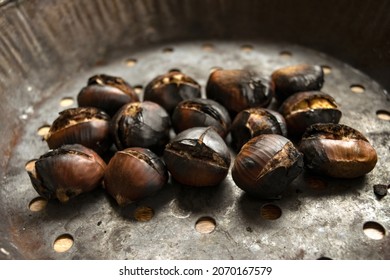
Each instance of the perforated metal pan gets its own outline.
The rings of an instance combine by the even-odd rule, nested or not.
[[[373,193],[373,185],[390,183],[389,171],[390,101],[388,91],[390,87],[390,2],[385,0],[371,1],[311,1],[157,0],[70,1],[50,0],[0,1],[0,120],[1,149],[0,172],[1,177],[0,200],[0,259],[321,259],[390,259],[390,195],[380,199]],[[333,96],[343,112],[342,123],[352,126],[365,134],[378,153],[378,164],[372,172],[361,178],[350,180],[336,180],[305,173],[295,180],[281,200],[267,201],[255,199],[243,193],[232,181],[230,173],[221,185],[211,188],[190,188],[171,183],[156,195],[121,209],[102,189],[80,196],[65,204],[50,200],[45,206],[32,187],[24,167],[26,162],[46,152],[48,148],[39,133],[57,117],[59,111],[76,105],[75,98],[90,76],[99,73],[121,76],[135,86],[142,97],[142,89],[152,78],[173,68],[179,69],[196,79],[204,89],[210,70],[214,67],[255,69],[268,75],[277,68],[298,63],[321,64],[326,73],[323,91]]]

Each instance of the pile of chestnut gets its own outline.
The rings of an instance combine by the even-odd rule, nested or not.
[[[266,199],[280,198],[288,186],[305,168],[310,171],[337,178],[356,178],[369,172],[376,166],[377,153],[362,133],[346,125],[338,124],[342,114],[333,97],[321,91],[324,81],[324,74],[321,66],[301,64],[277,69],[270,78],[248,70],[233,70],[217,69],[210,74],[205,90],[207,99],[201,98],[201,86],[192,78],[177,70],[155,77],[145,88],[142,102],[131,86],[121,78],[105,75],[94,75],[77,95],[78,107],[61,111],[44,138],[51,150],[25,166],[32,183],[38,194],[48,199],[55,198],[62,202],[101,185],[122,206],[155,193],[166,185],[170,175],[172,180],[184,185],[199,187],[218,185],[225,179],[231,166],[231,148],[237,153],[231,171],[232,177],[236,185],[249,194]],[[268,108],[274,98],[279,110]]]

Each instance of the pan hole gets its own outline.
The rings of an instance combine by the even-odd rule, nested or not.
[[[98,221],[97,224],[97,226],[100,226],[102,223],[102,221]]]
[[[42,137],[46,136],[50,129],[50,125],[44,125],[40,127],[39,127],[37,131],[37,134]]]
[[[128,58],[130,59],[126,59],[125,62],[126,66],[129,67],[133,67],[137,64],[137,60],[133,58]]]
[[[350,90],[354,93],[363,93],[365,90],[364,86],[356,84],[354,84],[350,86]]]
[[[305,178],[306,183],[311,189],[320,190],[326,189],[328,183],[321,178],[317,177],[312,176],[314,177],[309,177]]]
[[[134,213],[134,217],[137,221],[144,222],[150,221],[153,217],[154,215],[154,211],[151,207],[145,206],[141,206],[136,208]]]
[[[141,85],[137,85],[133,87],[134,90],[137,95],[138,95],[142,94],[143,88],[143,86]]]
[[[175,50],[171,47],[167,47],[163,49],[163,53],[171,53]]]
[[[329,75],[332,71],[331,67],[327,65],[323,65],[321,66],[323,71],[325,75]]]
[[[177,68],[173,68],[168,71],[169,73],[176,72],[180,72],[181,74],[181,70]]]
[[[54,242],[53,247],[53,248],[55,251],[60,253],[68,251],[73,245],[74,241],[73,237],[69,234],[63,234],[59,236],[58,236]]]
[[[260,212],[261,217],[267,220],[275,220],[281,217],[282,213],[282,210],[277,206],[273,204],[266,204],[262,206]]]
[[[74,99],[71,97],[65,97],[61,99],[60,102],[60,106],[63,107],[68,107],[73,105],[74,103]]]
[[[333,260],[331,258],[324,256],[320,257],[316,260]]]
[[[211,67],[209,71],[209,74],[211,74],[217,70],[221,70],[223,68],[216,66],[215,67]]]
[[[210,43],[206,43],[202,45],[202,50],[208,52],[210,52],[214,50],[214,45]]]
[[[367,237],[368,237],[371,239],[378,240],[383,239],[383,238],[385,235],[385,231],[384,227],[380,224],[376,222],[372,221],[368,221],[370,222],[366,222],[363,226],[363,230]]]
[[[279,54],[280,57],[284,59],[288,59],[292,57],[292,53],[289,51],[281,51]]]
[[[245,44],[241,46],[241,50],[244,52],[249,52],[253,51],[253,46],[249,44]]]
[[[216,221],[212,217],[208,217],[202,217],[197,220],[195,224],[195,229],[200,233],[208,234],[214,231],[216,226]]]
[[[383,120],[389,121],[390,119],[390,112],[385,110],[378,110],[376,113],[378,119]]]
[[[41,211],[46,207],[48,202],[47,199],[46,199],[42,197],[35,197],[29,204],[29,209],[33,212],[37,212]]]

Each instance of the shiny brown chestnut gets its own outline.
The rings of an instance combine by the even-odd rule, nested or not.
[[[173,70],[163,75],[156,76],[153,80],[149,82],[145,88],[144,95],[144,100],[154,102],[160,105],[170,114],[171,114],[179,102],[189,99],[194,98],[201,98],[201,87],[194,79],[187,75],[177,70]]]
[[[283,136],[275,134],[264,134],[253,138],[246,143],[242,148],[236,158],[232,170],[232,177],[237,186],[249,194],[266,199],[273,199],[280,198],[282,194],[296,177],[301,174],[303,167],[303,159],[301,153],[294,147],[293,143]]]
[[[101,109],[111,116],[112,116],[124,105],[131,102],[135,102],[139,101],[138,96],[130,84],[123,79],[119,77],[102,74],[91,76],[88,80],[87,86],[81,89],[77,97],[79,107],[95,107]]]
[[[324,73],[322,67],[317,65],[299,64],[285,67],[278,69],[272,73],[271,77],[275,85],[275,97],[278,102],[282,103],[286,99],[293,94],[298,92],[309,91],[313,91],[320,90],[324,83]]]
[[[229,114],[225,108],[220,104],[215,101],[208,99],[199,99],[191,99],[180,102],[176,107],[173,113],[171,118],[173,127],[176,133],[178,133],[189,128],[196,127],[206,127],[211,126],[221,135],[224,139],[228,133],[231,124],[231,120]]]
[[[339,124],[314,124],[307,129],[303,136],[299,145],[299,149],[304,155],[305,167],[314,172],[337,178],[354,178],[362,176],[374,169],[377,161],[377,154],[375,150],[364,135],[355,129],[345,125]]]
[[[29,161],[26,165],[26,171],[27,171],[33,186],[39,195],[47,199],[57,199],[61,202],[66,202],[71,198],[83,193],[91,191],[100,185],[102,181],[106,167],[105,163],[96,152],[81,145],[77,144],[65,145],[57,149],[49,151],[36,160]]]
[[[292,136],[301,136],[309,125],[317,123],[338,123],[343,113],[339,110],[338,106],[333,97],[325,93],[318,91],[312,91],[310,92],[302,92],[294,94],[284,101],[279,110],[286,120],[288,132]]]
[[[122,151],[118,151],[111,159],[107,167],[104,177],[104,186],[107,192],[116,200],[118,204],[122,206],[154,194],[165,186],[168,180],[168,173],[165,165],[161,159],[158,156],[148,149],[136,147],[134,148],[129,148]]]
[[[217,69],[211,73],[207,82],[206,93],[207,98],[214,100],[223,105],[229,112],[233,116],[245,109],[252,107],[265,107],[269,105],[273,96],[274,86],[271,80],[253,71],[245,70],[233,70]]]
[[[211,127],[195,127],[183,131],[176,136],[166,147],[164,153],[164,160],[170,173],[175,180],[182,184],[190,186],[215,186],[222,182],[227,175],[231,161],[229,149],[220,135]]]
[[[244,144],[254,137],[263,134],[278,134],[287,137],[287,130],[286,123],[283,116],[279,113],[275,111],[258,107],[243,110],[236,116],[231,126],[232,146],[238,152]]]
[[[80,144],[92,149],[101,154],[107,150],[112,144],[109,131],[110,123],[110,117],[104,112],[99,109],[91,107],[81,107],[77,108],[70,108],[59,113],[59,117],[53,122],[48,133],[44,138],[48,144],[50,149],[55,149],[66,144]]]
[[[115,115],[112,119],[111,126],[111,131],[116,147],[120,150],[131,147],[139,147],[148,148],[157,153],[162,152],[162,151],[169,140],[170,120],[168,113],[161,106],[156,103],[148,101],[142,102],[135,102],[124,105]]]

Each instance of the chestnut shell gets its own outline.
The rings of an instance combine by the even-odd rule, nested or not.
[[[223,105],[229,112],[233,116],[245,109],[252,107],[265,107],[269,105],[272,99],[274,90],[274,86],[272,81],[266,77],[259,74],[253,71],[239,69],[233,70],[217,69],[211,73],[208,79],[206,89],[206,94],[207,98],[214,100]]]
[[[194,98],[201,98],[201,87],[194,79],[187,75],[179,71],[171,71],[171,72],[158,76],[148,83],[144,91],[144,101],[151,101],[156,103],[163,107],[169,114],[171,114],[179,102],[189,99]]]
[[[107,167],[104,177],[104,185],[107,192],[116,200],[118,204],[122,206],[152,195],[165,186],[168,180],[168,173],[165,165],[159,157],[148,149],[135,147],[136,148],[129,148],[122,151],[118,151],[111,159]]]
[[[263,134],[278,134],[287,137],[287,130],[286,123],[283,116],[279,113],[275,111],[263,108],[257,107],[243,110],[236,116],[233,122],[231,127],[232,145],[235,150],[239,151],[244,144],[254,137]]]
[[[97,108],[89,107],[81,107],[77,108],[70,108],[59,113],[59,117],[53,122],[47,135],[44,137],[50,149],[55,149],[67,144],[80,144],[88,148],[90,148],[101,154],[107,150],[112,145],[112,141],[110,137],[110,117],[104,112]]]
[[[231,123],[231,120],[228,111],[220,104],[213,100],[207,99],[202,99],[198,98],[194,99],[185,100],[179,103],[176,107],[173,113],[171,118],[173,127],[176,133],[180,133],[180,132],[189,128],[196,127],[205,127],[212,126],[221,136],[221,137],[225,138],[229,131]]]
[[[116,147],[120,150],[131,147],[139,147],[148,148],[155,152],[159,153],[163,150],[169,139],[170,119],[168,114],[161,106],[156,103],[148,101],[142,102],[135,102],[124,105],[115,115],[112,119],[110,131],[111,130]]]
[[[41,156],[38,160],[31,161],[25,166],[34,188],[39,195],[47,199],[52,199],[56,198],[62,202],[66,202],[71,198],[83,193],[88,192],[99,186],[101,183],[105,172],[106,164],[96,152],[83,146],[78,144],[72,145],[65,145],[57,149],[52,150]]]
[[[316,124],[309,127],[303,136],[298,148],[304,155],[305,167],[314,172],[332,177],[341,178],[354,178],[362,176],[374,169],[377,161],[377,154],[374,148],[363,134],[355,129],[345,125],[339,124]]]
[[[279,110],[284,117],[287,124],[289,135],[293,136],[301,136],[310,125],[317,123],[339,123],[342,113],[339,109],[337,104],[332,96],[320,91],[310,91],[308,92],[300,92],[291,96],[285,100]]]
[[[313,91],[320,90],[324,83],[324,73],[322,67],[318,65],[299,64],[281,68],[274,71],[271,76],[272,80],[275,85],[275,97],[277,101],[281,103],[290,96],[298,92],[309,91]]]
[[[264,134],[253,138],[244,145],[236,157],[232,170],[232,177],[237,186],[249,194],[255,196],[266,199],[275,199],[279,198],[289,185],[303,170],[303,159],[301,154],[288,139],[280,135],[274,134]]]
[[[81,89],[77,97],[79,107],[95,107],[101,109],[111,116],[112,116],[124,105],[131,102],[135,102],[139,101],[138,96],[131,86],[123,78],[103,74],[95,75],[89,78],[87,86]]]
[[[212,186],[217,185],[223,181],[229,170],[231,159],[229,149],[220,135],[211,127],[196,127],[185,130],[177,135],[166,147],[164,151],[164,160],[170,173],[175,180],[182,184],[192,186]]]

